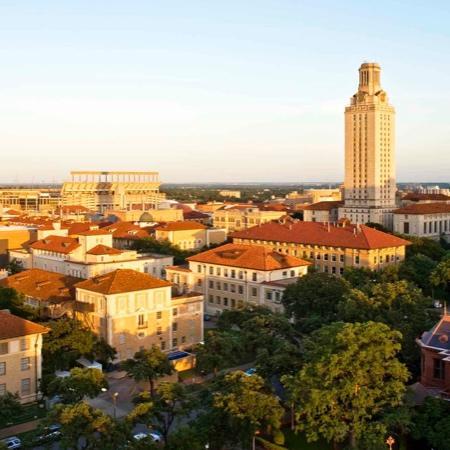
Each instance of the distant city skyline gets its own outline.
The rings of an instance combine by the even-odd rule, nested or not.
[[[0,183],[60,182],[68,178],[70,170],[158,170],[163,183],[215,182],[228,183],[251,182],[342,182],[344,178],[344,109],[357,89],[357,69],[364,60],[377,61],[383,69],[383,82],[396,109],[397,182],[448,183],[450,170],[450,130],[446,113],[450,99],[450,62],[445,56],[450,46],[450,5],[443,1],[426,4],[379,1],[376,8],[360,2],[303,1],[215,2],[148,2],[132,0],[128,3],[81,0],[74,5],[45,0],[35,4],[0,3],[0,56],[3,60],[0,75]]]

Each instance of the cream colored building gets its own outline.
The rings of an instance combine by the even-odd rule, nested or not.
[[[89,278],[119,269],[131,269],[161,278],[164,273],[164,267],[173,264],[173,257],[165,255],[149,254],[140,254],[132,250],[121,250],[113,247],[113,235],[109,230],[97,229],[80,232],[73,236],[62,236],[50,235],[33,243],[29,247],[29,252],[23,251],[10,252],[10,256],[23,262],[24,268],[35,268],[55,272],[80,278]]]
[[[180,222],[174,222],[159,226],[155,230],[155,238],[158,240],[166,240],[177,246],[183,250],[197,250],[209,245],[223,243],[226,239],[226,233],[224,229],[211,229],[200,223],[192,221],[184,221]]]
[[[119,218],[123,221],[127,221],[147,223],[166,222],[183,221],[183,211],[180,209],[170,208],[168,209],[153,209],[144,211],[142,210],[135,210],[107,211],[103,214],[107,217],[110,216],[115,216]]]
[[[338,220],[338,211],[340,206],[342,206],[342,202],[338,201],[322,201],[304,207],[303,212],[303,221],[309,222],[336,223]]]
[[[395,112],[393,107],[389,104],[386,92],[381,88],[380,79],[381,67],[376,63],[363,63],[359,70],[359,84],[358,91],[351,99],[351,104],[345,110],[345,205],[340,211],[340,217],[348,218],[354,224],[364,224],[370,222],[379,223],[392,230],[392,211],[395,207],[396,180],[395,171]]]
[[[159,203],[165,196],[159,192],[160,183],[158,172],[124,171],[72,171],[71,180],[64,183],[61,192],[61,205],[78,205],[83,206],[93,211],[102,212],[109,210],[156,209]]]
[[[296,257],[283,255],[260,246],[256,246],[236,244],[227,244],[201,253],[188,258],[189,267],[179,266],[170,267],[166,269],[167,279],[177,286],[180,292],[202,291],[204,295],[206,312],[210,314],[218,314],[224,310],[239,308],[250,305],[257,305],[267,307],[274,311],[281,312],[283,308],[281,304],[282,294],[287,285],[294,282],[307,273],[307,267],[311,264]]]
[[[241,198],[241,192],[238,190],[220,190],[219,193],[220,196],[230,198],[237,198],[237,199]]]
[[[405,259],[405,247],[410,244],[408,241],[363,225],[359,226],[352,225],[346,222],[336,224],[298,221],[286,221],[285,223],[273,222],[249,229],[233,233],[231,237],[234,243],[253,245],[261,245],[283,254],[298,257],[310,261],[318,271],[342,276],[346,267],[368,268],[374,270],[381,269],[389,265],[397,264]]]
[[[42,375],[42,359],[41,355],[43,334],[47,332],[47,328],[16,316],[4,311],[0,311],[0,396],[8,392],[19,395],[19,398],[22,403],[32,402],[40,399],[40,391],[39,386]]]
[[[260,210],[257,206],[243,205],[229,205],[217,210],[213,214],[213,227],[225,229],[227,233],[241,230],[266,223],[278,219],[287,213],[284,211],[272,211]]]
[[[393,211],[394,223],[394,232],[415,236],[436,239],[443,237],[449,240],[450,236],[450,203],[419,203],[417,204],[410,204],[402,208],[397,209]]]
[[[12,208],[27,213],[50,213],[56,211],[56,210],[60,204],[60,189],[48,188],[35,189],[29,188],[14,188],[4,188],[0,189],[0,208]]]
[[[2,226],[0,224],[0,267],[5,267],[9,260],[9,254],[11,250],[24,249],[30,243],[37,239],[37,230],[29,227],[8,225]]]
[[[117,350],[117,362],[132,357],[138,350],[156,345],[165,351],[187,349],[203,340],[203,294],[193,293],[178,297],[172,297],[172,283],[132,270],[118,270],[76,284],[76,304],[77,316],[96,333],[104,338],[106,342]]]

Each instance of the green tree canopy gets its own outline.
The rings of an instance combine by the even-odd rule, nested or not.
[[[245,443],[249,441],[257,431],[264,431],[268,433],[272,433],[280,428],[282,418],[284,411],[275,395],[269,391],[267,389],[262,378],[257,375],[247,376],[243,371],[237,371],[227,374],[224,378],[218,389],[213,393],[213,407],[225,414],[229,424],[231,424],[230,428],[236,428],[236,433],[242,436],[242,442]]]
[[[288,286],[285,291],[282,299],[287,315],[293,317],[299,330],[303,332],[308,333],[324,324],[332,322],[336,320],[337,308],[344,296],[350,289],[350,285],[345,279],[324,273],[317,272],[308,274],[302,277],[294,284]]]
[[[295,376],[282,378],[294,402],[297,421],[297,431],[305,432],[309,441],[317,441],[320,437],[333,442],[348,442],[356,449],[357,442],[366,431],[377,429],[381,436],[386,431],[381,419],[386,410],[402,403],[405,391],[405,384],[409,376],[406,367],[395,358],[400,348],[401,335],[384,324],[372,322],[354,324],[334,323],[315,331],[305,340],[305,365]]]
[[[144,349],[136,352],[133,359],[129,359],[123,362],[122,366],[125,371],[127,371],[128,375],[138,381],[148,381],[152,397],[155,397],[155,380],[165,375],[169,375],[172,373],[173,369],[165,353],[161,351],[159,347],[153,346],[149,349]]]
[[[427,295],[431,295],[432,292],[430,282],[430,275],[434,270],[437,264],[434,260],[429,257],[422,254],[416,254],[404,260],[399,267],[399,278],[410,281],[423,290]]]
[[[25,304],[24,303],[24,297],[20,294],[13,288],[4,287],[0,286],[0,309],[8,309],[13,314],[26,319],[30,320],[35,319],[38,315],[37,310]]]
[[[61,399],[62,403],[76,403],[82,400],[85,396],[88,397],[93,398],[99,395],[102,389],[108,389],[108,383],[105,376],[100,370],[91,368],[73,368],[70,372],[70,376],[66,377],[55,377],[49,384],[47,390],[49,395],[58,395]]]
[[[7,426],[7,424],[12,422],[17,415],[23,411],[23,407],[20,402],[17,394],[7,392],[0,396],[0,428]]]

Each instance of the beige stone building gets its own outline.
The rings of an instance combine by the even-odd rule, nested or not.
[[[172,284],[167,281],[158,279],[142,273],[131,270],[118,270],[76,284],[76,304],[77,316],[88,326],[117,350],[117,362],[132,357],[138,350],[156,345],[165,351],[187,349],[203,340],[203,295],[195,292],[179,297],[172,297]]]
[[[342,206],[342,202],[338,201],[322,201],[304,207],[303,212],[303,220],[307,222],[320,222],[327,223],[329,222],[334,223],[338,221],[338,209]]]
[[[123,221],[142,222],[149,223],[183,221],[183,211],[179,209],[173,208],[167,208],[165,209],[154,209],[143,211],[145,210],[133,210],[107,211],[103,214],[107,217],[110,216],[115,216]]]
[[[183,250],[197,250],[209,245],[223,243],[226,239],[226,233],[224,229],[211,229],[200,223],[193,221],[184,221],[180,222],[172,222],[155,228],[155,238],[159,240],[167,240]]]
[[[160,183],[158,172],[126,171],[72,171],[71,180],[64,183],[61,192],[61,202],[63,206],[70,205],[78,205],[83,206],[93,211],[102,212],[109,210],[156,209],[159,203],[165,196],[159,192]]]
[[[33,402],[40,398],[40,392],[39,385],[42,375],[42,359],[41,355],[43,334],[47,332],[47,328],[16,316],[4,311],[0,311],[0,396],[7,392],[18,393],[21,403]]]
[[[36,268],[48,271],[55,272],[80,278],[89,278],[121,268],[131,269],[158,277],[163,277],[165,265],[173,265],[173,257],[165,255],[149,254],[140,254],[132,250],[121,250],[113,247],[113,234],[108,230],[98,229],[79,232],[71,236],[64,236],[50,235],[36,241],[29,246],[29,252],[25,251],[10,252],[11,256],[17,260],[22,261],[25,268]]]
[[[242,230],[278,219],[287,213],[284,211],[262,210],[255,206],[251,205],[227,205],[213,213],[213,223],[214,227],[225,229],[227,233]]]
[[[210,314],[218,314],[224,310],[244,307],[250,305],[264,306],[280,313],[283,309],[281,303],[282,294],[287,285],[296,281],[300,277],[306,274],[310,263],[294,256],[281,254],[269,249],[259,246],[236,244],[227,244],[201,253],[188,258],[189,267],[179,266],[170,267],[166,269],[167,279],[176,285],[180,292],[202,291],[204,295],[206,312]]]
[[[60,190],[55,188],[43,188],[39,189],[25,188],[12,188],[4,188],[0,189],[0,208],[12,208],[20,211],[24,213],[52,213],[60,206]]]
[[[336,224],[326,224],[317,222],[285,221],[284,223],[278,222],[273,222],[249,229],[234,233],[230,236],[234,243],[253,245],[261,245],[286,255],[290,255],[310,261],[319,271],[338,275],[343,274],[345,267],[362,267],[377,270],[392,264],[397,264],[405,259],[405,245],[410,245],[408,241],[363,225],[357,226],[344,222]]]
[[[219,195],[223,197],[230,198],[237,198],[237,199],[241,198],[241,192],[238,190],[228,190],[224,189],[219,191]]]
[[[394,231],[398,233],[421,237],[425,237],[435,239],[442,237],[450,239],[450,203],[416,203],[400,208],[393,211],[394,223]]]
[[[340,211],[340,217],[348,218],[354,224],[364,224],[370,222],[379,223],[392,230],[392,211],[395,207],[396,180],[395,171],[395,112],[393,107],[389,104],[386,92],[381,88],[380,79],[381,67],[376,63],[363,63],[359,70],[359,84],[358,91],[351,99],[351,104],[345,110],[345,205]]]

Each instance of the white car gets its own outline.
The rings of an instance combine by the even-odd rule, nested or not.
[[[133,437],[136,440],[142,440],[148,437],[150,437],[151,438],[153,442],[161,442],[162,438],[162,436],[158,433],[154,431],[146,431],[144,432],[139,432],[134,434]]]
[[[7,449],[20,449],[22,446],[21,440],[18,437],[14,436],[1,440],[0,442],[4,444],[5,445]]]

